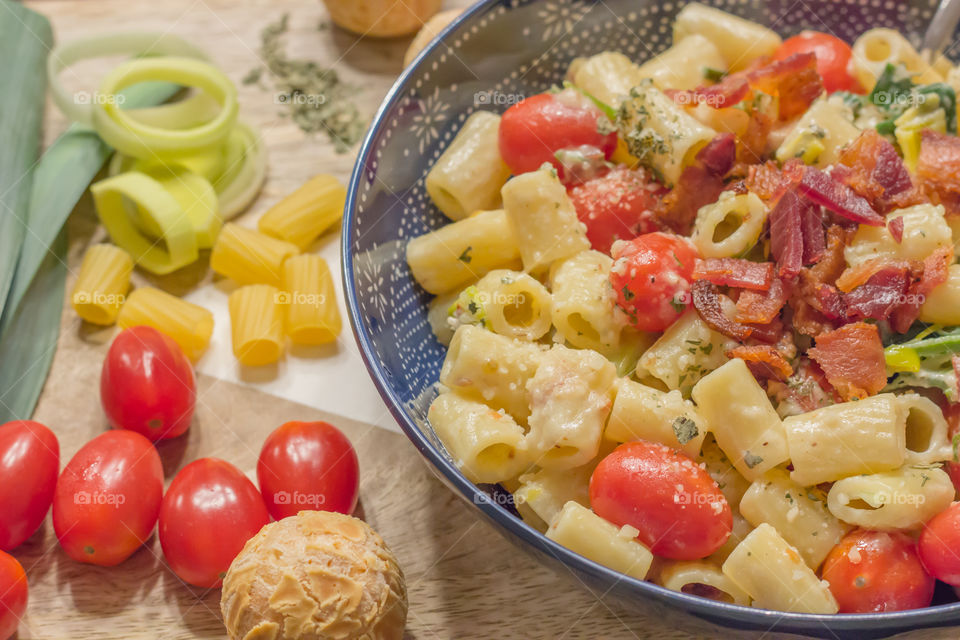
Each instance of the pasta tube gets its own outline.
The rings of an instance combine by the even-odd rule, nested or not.
[[[661,90],[671,89],[692,90],[709,83],[705,77],[705,69],[720,71],[727,71],[727,63],[715,44],[701,34],[692,34],[674,42],[672,47],[640,66],[638,73],[639,77],[651,79],[656,87]]]
[[[211,252],[210,265],[213,271],[229,278],[239,284],[266,284],[276,287],[281,285],[283,261],[290,257],[301,253],[295,244],[280,240],[229,222],[223,228]]]
[[[955,490],[948,474],[939,468],[903,467],[894,471],[870,475],[858,475],[842,479],[834,483],[829,492],[827,502],[830,512],[841,520],[854,525],[875,530],[915,529],[948,507],[954,499]]]
[[[460,220],[479,210],[493,209],[499,205],[501,188],[510,176],[510,170],[500,157],[498,138],[500,116],[487,111],[477,111],[466,120],[456,136],[428,173],[425,182],[427,191],[435,205],[451,220]]]
[[[853,124],[853,115],[849,108],[839,102],[821,99],[817,101],[802,115],[776,151],[776,158],[781,162],[785,162],[792,158],[799,157],[807,164],[823,167],[837,163],[841,149],[858,137],[862,131]]]
[[[948,276],[947,281],[936,287],[927,296],[921,307],[919,319],[923,322],[931,324],[960,325],[960,263],[948,266]]]
[[[412,275],[427,292],[438,295],[449,292],[481,277],[493,269],[503,268],[511,269],[520,267],[520,254],[517,241],[504,210],[494,210],[481,212],[410,240],[407,246],[406,257]]]
[[[888,224],[897,218],[903,218],[902,242],[897,242],[886,227],[861,225],[844,251],[845,258],[849,266],[857,266],[877,257],[892,260],[922,260],[938,249],[953,247],[952,231],[945,219],[945,211],[943,205],[922,204],[890,212],[886,217]]]
[[[589,481],[595,465],[585,465],[569,470],[561,470],[541,469],[536,472],[523,475],[519,478],[520,485],[514,493],[515,500],[533,511],[536,516],[546,524],[552,524],[568,502],[574,501],[586,507],[590,505],[589,490]]]
[[[269,209],[258,221],[258,229],[262,233],[292,243],[302,251],[307,249],[319,236],[339,222],[342,215],[346,197],[346,189],[337,179],[330,175],[321,174],[314,177]]]
[[[190,359],[197,360],[207,348],[214,329],[214,316],[209,310],[152,287],[142,287],[134,290],[127,298],[117,319],[118,326],[122,329],[140,325],[151,326],[172,338]]]
[[[725,354],[728,349],[729,339],[708,327],[694,310],[689,310],[670,326],[656,342],[641,355],[637,368],[637,376],[642,379],[644,375],[649,375],[663,383],[668,389],[679,389],[684,395],[688,395],[693,385],[710,372],[718,368],[729,360]]]
[[[656,442],[681,450],[689,456],[694,457],[698,454],[707,432],[706,423],[692,402],[684,399],[679,391],[675,390],[666,393],[624,378],[617,380],[617,391],[605,432],[605,438],[618,442],[626,442],[640,439]]]
[[[552,300],[551,295],[542,284],[527,274],[508,270],[494,270],[479,280],[477,287],[476,301],[482,305],[484,318],[494,332],[508,337],[529,340],[537,340],[547,333],[551,326],[551,312]]]
[[[906,450],[905,463],[909,465],[928,465],[953,459],[952,445],[948,434],[948,425],[940,408],[930,399],[915,393],[905,393],[896,397],[905,413],[905,444]]]
[[[864,33],[854,42],[852,62],[855,74],[863,87],[868,91],[873,88],[877,80],[888,64],[904,65],[910,73],[915,74],[914,81],[920,84],[925,84],[943,81],[943,77],[933,69],[929,65],[899,31],[887,28],[875,28]]]
[[[594,250],[579,253],[559,263],[555,263],[551,270],[550,281],[553,297],[552,321],[566,341],[575,347],[595,350],[606,355],[614,353],[619,345],[621,331],[626,323],[626,317],[615,309],[615,295],[608,279],[613,262],[610,257]]]
[[[327,263],[319,255],[307,254],[288,258],[283,264],[283,291],[281,298],[285,306],[286,330],[287,335],[294,343],[315,345],[334,342],[342,329],[342,323],[336,300],[333,280]]]
[[[706,205],[698,211],[691,239],[702,255],[708,258],[735,257],[747,251],[757,243],[768,215],[767,207],[755,193],[736,195],[731,191],[724,191],[716,203]]]
[[[241,363],[248,366],[258,366],[275,363],[283,355],[284,342],[283,312],[280,303],[283,294],[275,287],[263,283],[239,288],[230,295],[228,303],[231,322],[233,352]]]
[[[619,528],[595,514],[589,509],[571,500],[564,507],[555,521],[548,530],[546,536],[550,539],[579,554],[598,563],[640,580],[645,579],[653,560],[653,555],[649,550],[636,540],[637,531],[628,526]]]
[[[689,3],[678,13],[674,25],[674,41],[678,42],[692,35],[697,34],[704,36],[716,45],[731,71],[739,71],[745,69],[756,59],[772,55],[782,42],[779,35],[767,28],[724,11],[697,3]]]
[[[646,76],[640,72],[640,67],[620,52],[605,51],[585,59],[576,59],[568,72],[576,86],[601,101],[616,108],[628,97],[631,89],[639,84]]]
[[[718,599],[731,603],[746,606],[750,605],[750,597],[727,576],[721,571],[720,567],[710,562],[702,561],[671,561],[660,570],[657,582],[666,588],[675,591],[689,593],[691,589],[703,585],[716,590],[719,594]]]
[[[116,246],[108,244],[98,244],[89,248],[84,257],[72,294],[72,304],[77,314],[85,321],[100,325],[110,325],[115,322],[129,287],[133,261],[129,254]]]
[[[428,418],[435,431],[456,464],[469,480],[479,483],[497,483],[516,477],[529,464],[523,436],[523,429],[507,414],[490,408],[482,403],[462,397],[455,393],[441,393],[430,406]]]

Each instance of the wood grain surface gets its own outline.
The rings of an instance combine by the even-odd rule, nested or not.
[[[258,451],[266,435],[285,420],[329,420],[345,431],[358,448],[362,470],[361,515],[381,533],[401,561],[408,580],[410,598],[409,639],[474,639],[607,638],[678,639],[745,636],[713,628],[685,631],[675,619],[630,613],[579,585],[572,576],[547,570],[504,539],[437,480],[403,436],[283,400],[245,387],[202,376],[198,380],[198,410],[188,436],[159,445],[168,482],[182,466],[201,456],[226,458],[253,478]],[[358,86],[357,105],[370,116],[397,75],[408,40],[362,40],[337,29],[317,30],[328,16],[318,0],[45,0],[26,3],[51,18],[58,41],[110,30],[125,29],[171,31],[201,43],[239,86],[242,114],[263,130],[271,159],[269,181],[250,215],[255,215],[314,174],[326,171],[346,181],[352,166],[352,155],[337,155],[323,136],[309,137],[283,118],[271,92],[239,82],[258,61],[259,34],[264,25],[290,13],[290,53],[334,64],[345,81]],[[14,553],[27,569],[31,589],[29,609],[18,638],[51,640],[225,638],[219,610],[220,591],[188,588],[165,566],[157,538],[119,567],[101,568],[75,563],[59,549],[49,519],[39,533]],[[68,308],[63,315],[61,341],[35,418],[53,427],[60,439],[64,464],[85,442],[106,429],[98,392],[100,365],[113,332],[83,325]],[[70,220],[70,264],[75,269],[86,245],[103,237],[88,201],[83,201]],[[66,124],[51,104],[47,109],[46,141],[54,140]],[[163,284],[174,289],[192,286],[204,271],[199,270]],[[105,67],[85,63],[77,68],[93,81]],[[357,351],[347,330],[339,347]],[[911,636],[918,639],[946,637],[941,630]]]

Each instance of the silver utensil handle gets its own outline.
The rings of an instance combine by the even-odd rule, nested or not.
[[[929,50],[934,54],[931,59],[946,47],[960,22],[960,0],[942,0],[923,37],[922,50]]]

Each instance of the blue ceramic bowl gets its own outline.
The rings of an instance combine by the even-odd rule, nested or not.
[[[344,282],[351,323],[371,376],[398,423],[443,482],[468,501],[510,539],[565,575],[575,574],[584,584],[630,607],[654,614],[671,626],[717,630],[710,622],[741,630],[791,632],[814,636],[872,638],[916,628],[960,624],[960,603],[943,604],[922,610],[884,614],[830,616],[780,613],[720,603],[672,591],[625,576],[586,559],[554,543],[510,513],[499,501],[471,483],[457,470],[425,419],[445,353],[427,323],[427,305],[431,297],[414,283],[404,258],[406,241],[448,222],[429,201],[424,185],[425,175],[469,115],[477,109],[503,111],[520,97],[538,93],[560,83],[571,59],[615,49],[640,62],[670,45],[672,20],[684,2],[640,0],[484,0],[468,10],[435,40],[398,79],[381,106],[364,141],[351,180],[343,224],[342,247]],[[892,27],[916,41],[933,15],[936,0],[712,0],[707,3],[767,25],[787,36],[805,29],[829,31],[850,42],[870,27]]]

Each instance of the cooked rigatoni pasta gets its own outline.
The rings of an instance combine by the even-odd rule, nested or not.
[[[428,418],[456,464],[472,482],[495,483],[514,478],[524,470],[528,461],[523,430],[507,413],[495,410],[480,402],[463,397],[455,393],[441,393],[430,406]]]
[[[543,271],[555,261],[563,259],[590,248],[585,226],[579,221],[573,205],[555,171],[540,169],[513,178],[504,185],[502,192],[504,207],[518,245],[524,268],[528,273]]]
[[[719,446],[714,435],[708,433],[702,443],[700,453],[695,459],[698,464],[702,464],[710,476],[717,482],[718,486],[730,505],[737,506],[751,485],[750,481],[743,477],[736,469],[727,456]]]
[[[543,469],[520,476],[519,487],[514,493],[516,501],[525,505],[546,525],[552,524],[563,508],[570,500],[589,508],[589,480],[593,469],[589,464],[577,468],[568,470]]]
[[[496,270],[489,273],[478,281],[474,298],[482,307],[483,320],[493,332],[513,338],[536,340],[544,336],[551,328],[551,317],[552,297],[549,291],[538,281],[525,273],[508,270]]]
[[[806,565],[797,550],[784,540],[772,525],[764,523],[753,530],[734,550],[723,564],[722,571],[752,598],[754,606],[788,612],[823,614],[837,613],[838,606],[826,583],[820,581],[812,569]]]
[[[284,323],[282,302],[285,296],[278,288],[265,284],[242,286],[230,294],[228,303],[231,323],[233,354],[243,364],[249,366],[260,366],[275,363],[282,357],[284,350]]]
[[[427,175],[425,185],[433,203],[451,220],[460,220],[479,210],[494,209],[499,205],[501,189],[510,175],[510,171],[501,158],[498,147],[498,131],[500,116],[491,112],[477,111],[466,120],[458,133]]]
[[[949,475],[938,467],[912,467],[906,466],[893,471],[869,475],[858,475],[842,479],[834,483],[829,491],[827,503],[831,513],[839,519],[852,525],[874,530],[893,530],[918,528],[935,515],[947,508],[954,500],[955,490]]]
[[[921,260],[935,251],[942,248],[953,249],[952,232],[944,217],[944,209],[942,205],[923,204],[893,211],[886,216],[888,224],[895,219],[901,218],[903,222],[903,233],[901,243],[896,241],[886,226],[861,226],[843,253],[849,266],[856,266],[877,258],[892,260]]]
[[[887,28],[876,28],[863,33],[854,43],[852,61],[855,73],[862,86],[872,88],[888,64],[905,66],[908,72],[916,76],[916,81],[920,83],[941,82],[943,78],[920,55],[899,31]]]
[[[553,293],[552,322],[560,334],[569,344],[579,348],[592,349],[606,355],[614,353],[619,345],[619,338],[626,321],[626,317],[615,308],[614,294],[609,284],[609,273],[613,262],[610,257],[597,251],[592,250],[579,253],[553,265],[549,281]]]
[[[721,194],[717,202],[703,207],[698,211],[691,239],[704,257],[709,258],[733,257],[742,254],[755,245],[763,230],[768,214],[768,209],[761,199],[753,193],[738,195],[728,191]]]
[[[573,350],[556,344],[552,349],[542,355],[536,372],[526,385],[531,411],[529,422],[530,429],[526,436],[527,446],[534,463],[544,468],[559,469],[570,469],[587,463],[598,454],[604,425],[610,412],[614,390],[613,383],[616,376],[614,365],[599,354],[588,350]]]
[[[733,510],[732,517],[733,522],[730,535],[726,542],[716,551],[706,559],[712,562],[721,565],[754,528],[737,510]]]
[[[78,316],[90,323],[101,325],[110,325],[115,322],[130,285],[130,278],[133,267],[133,260],[127,252],[113,245],[105,244],[98,244],[89,248],[84,256],[71,297],[71,303]]]
[[[814,488],[805,488],[793,481],[785,470],[773,469],[752,484],[739,503],[740,512],[753,527],[765,523],[774,527],[785,541],[797,549],[808,566],[814,570],[818,568],[832,548],[841,540],[848,529],[826,507],[826,495]]]
[[[650,78],[659,90],[671,89],[693,90],[706,83],[705,70],[722,73],[727,71],[727,65],[719,50],[709,39],[699,34],[692,34],[676,42],[672,47],[640,66],[638,72],[639,78]]]
[[[948,325],[960,325],[960,264],[949,265],[947,280],[928,293],[920,309],[920,320],[926,323]]]
[[[905,434],[905,412],[902,404],[893,394],[883,394],[856,401],[841,403],[786,418],[784,422],[791,461],[794,467],[790,477],[804,487],[836,480],[849,476],[895,469],[904,463],[906,455]]]
[[[692,35],[701,35],[712,41],[724,58],[728,67],[733,71],[738,71],[746,68],[757,59],[772,55],[781,43],[781,38],[774,31],[755,23],[714,8],[697,3],[689,3],[678,13],[674,25],[674,41],[681,41]]]
[[[783,163],[793,158],[801,158],[805,163],[824,168],[837,162],[842,149],[860,135],[860,129],[853,124],[853,115],[849,108],[839,101],[821,99],[816,102],[802,115],[776,151],[776,159]]]
[[[725,337],[709,328],[694,310],[683,315],[666,330],[663,334],[641,357],[637,369],[637,376],[641,378],[645,375],[649,375],[659,380],[670,389],[680,389],[686,396],[697,381],[710,372],[724,364],[728,359],[725,354],[729,340]]]
[[[301,250],[306,250],[318,237],[338,223],[342,216],[346,195],[346,188],[332,175],[320,174],[312,178],[265,212],[258,222],[258,228],[260,232],[296,245]]]
[[[539,345],[502,336],[471,325],[463,325],[456,330],[442,367],[439,380],[447,387],[471,398],[483,401],[495,409],[504,409],[521,424],[525,425],[531,409],[526,395],[527,384],[537,370],[542,354]]]
[[[710,562],[698,561],[671,561],[661,568],[655,581],[667,589],[685,593],[698,592],[698,587],[704,586],[708,587],[716,592],[714,599],[739,605],[748,606],[751,600],[749,595],[720,570],[720,566]]]
[[[912,452],[907,449],[906,430],[909,403],[891,394],[883,394],[869,398],[837,404],[785,419],[793,466],[793,479],[807,485],[818,484],[851,475],[871,473],[895,468],[907,460],[909,455],[926,456],[933,453],[926,450]],[[916,446],[936,448],[928,437],[934,436],[921,427],[910,439]],[[920,426],[924,422],[917,416],[916,423]]]
[[[214,316],[209,310],[152,287],[141,287],[130,293],[120,311],[116,324],[122,329],[140,325],[151,326],[172,338],[190,359],[197,360],[207,350],[214,328]]]
[[[284,260],[301,252],[296,245],[229,222],[223,228],[215,243],[210,256],[210,266],[213,271],[234,281],[239,284],[265,284],[280,288],[283,274],[282,267]]]
[[[566,504],[546,534],[548,538],[589,559],[640,580],[645,579],[654,557],[648,549],[635,539],[636,531],[626,527],[619,528],[593,513],[590,509],[572,501]]]
[[[718,134],[688,114],[670,98],[654,86],[648,78],[630,90],[629,98],[622,104],[618,119],[618,129],[631,154],[660,177],[668,185],[675,184],[684,168],[693,162],[698,151],[713,139]]]
[[[607,439],[619,442],[642,440],[657,442],[679,449],[693,458],[698,454],[707,432],[706,422],[691,401],[684,399],[677,389],[667,393],[623,378],[617,381],[616,395],[604,434]]]
[[[640,72],[640,67],[620,52],[606,51],[587,58],[574,60],[568,73],[575,85],[599,100],[615,107],[628,97],[631,89],[639,84],[646,76]]]
[[[750,372],[743,360],[735,358],[704,377],[694,387],[691,394],[710,431],[715,435],[718,444],[738,471],[746,478],[754,481],[760,478],[765,472],[786,461],[789,457],[783,423],[768,399],[766,393]]]
[[[929,399],[916,393],[906,393],[896,396],[905,414],[905,446],[906,450],[905,465],[927,465],[953,459],[952,445],[948,433],[948,425],[943,413],[937,405]]]
[[[521,266],[517,240],[504,210],[484,211],[411,240],[407,245],[406,258],[413,277],[428,293],[443,294],[458,288],[478,279],[490,271],[497,268],[513,269]]]
[[[317,345],[335,341],[342,328],[342,323],[338,309],[332,276],[326,262],[320,255],[306,254],[288,258],[283,264],[283,301],[285,309],[285,330],[288,337],[296,344]]]

